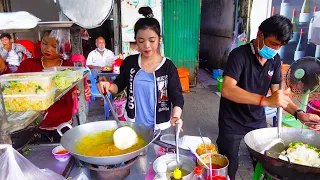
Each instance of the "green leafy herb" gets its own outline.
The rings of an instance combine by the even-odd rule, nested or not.
[[[35,90],[36,94],[40,91],[44,91],[42,87],[39,85],[38,86],[37,85]]]
[[[23,156],[24,154],[25,156],[29,154],[31,149],[29,148],[27,149],[23,152]]]
[[[10,85],[3,85],[2,87],[2,91],[5,91],[5,89],[10,88]]]
[[[67,68],[60,71],[67,72],[71,72],[73,70],[71,68]]]

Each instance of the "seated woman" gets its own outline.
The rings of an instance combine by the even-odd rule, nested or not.
[[[67,122],[72,124],[72,116],[73,102],[72,93],[78,93],[76,89],[72,89],[53,105],[47,110],[45,117],[41,124],[39,129],[39,133],[47,137],[52,142],[60,142],[60,136],[55,129],[62,123]],[[43,68],[48,68],[56,66],[73,66],[73,63],[69,60],[66,61],[61,59],[59,54],[57,51],[57,41],[54,37],[50,37],[50,31],[46,31],[42,38],[41,47],[41,51],[43,55],[42,59],[38,58],[32,58],[24,60],[18,68],[18,70],[14,73],[38,72],[42,72]],[[12,73],[5,62],[0,55],[0,74],[5,74]],[[88,96],[90,93],[90,89],[86,86],[85,94]]]

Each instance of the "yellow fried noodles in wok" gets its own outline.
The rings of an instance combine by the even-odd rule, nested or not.
[[[131,147],[127,149],[123,150],[118,149],[114,144],[113,139],[113,134],[115,130],[116,129],[112,130],[107,130],[99,133],[86,135],[81,140],[76,146],[76,152],[79,154],[87,156],[113,156],[120,155],[132,152],[137,150],[141,148],[145,145],[145,143],[142,137],[138,135],[138,142]]]

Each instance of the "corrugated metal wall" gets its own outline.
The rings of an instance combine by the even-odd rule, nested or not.
[[[163,27],[164,31],[163,35],[165,56],[170,58],[174,62],[177,67],[183,67],[187,68],[190,72],[190,77],[189,75],[191,85],[196,85],[198,65],[199,59],[199,40],[200,28],[201,6],[201,0],[163,0],[163,10],[164,22]]]

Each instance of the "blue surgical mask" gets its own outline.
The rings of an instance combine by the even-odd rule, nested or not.
[[[266,59],[272,59],[278,52],[278,50],[273,49],[269,47],[264,44],[264,40],[263,38],[263,43],[264,45],[262,49],[259,48],[259,39],[258,42],[258,51],[261,57],[265,58]]]
[[[101,49],[102,48],[97,48],[98,51],[103,52],[105,51],[105,48]]]

